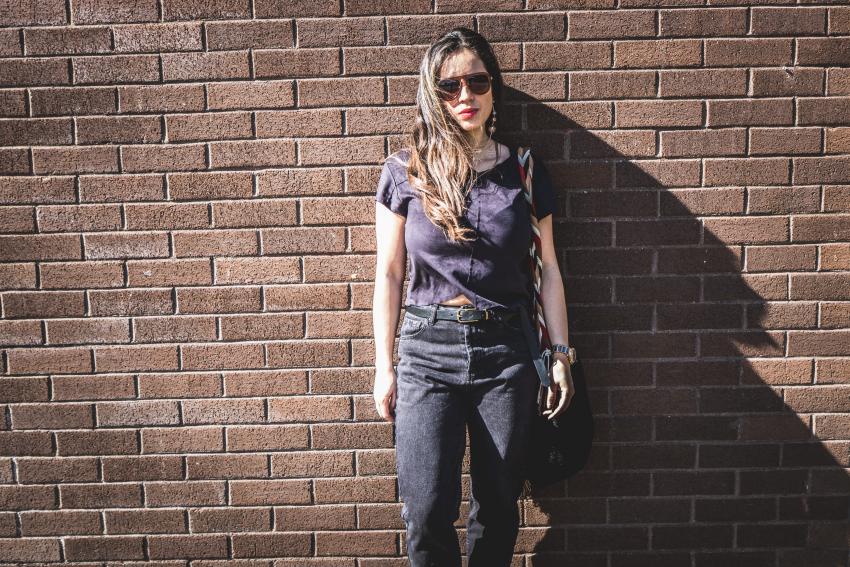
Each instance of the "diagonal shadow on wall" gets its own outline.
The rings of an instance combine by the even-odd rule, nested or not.
[[[612,102],[596,101],[547,106],[509,88],[500,142],[529,145],[544,160],[557,187],[560,211],[554,218],[554,238],[565,283],[571,340],[582,357],[598,430],[589,466],[573,478],[533,494],[521,507],[522,524],[513,565],[533,567],[707,567],[711,566],[784,567],[848,567],[848,518],[850,487],[847,380],[836,357],[850,355],[850,334],[819,325],[818,302],[848,298],[816,274],[814,241],[790,237],[790,213],[819,211],[818,187],[790,186],[789,158],[777,159],[777,173],[787,182],[749,184],[746,160],[723,159],[724,148],[714,148],[716,155],[689,154],[687,132],[669,124],[682,109],[666,101],[651,101],[668,107],[644,107],[643,125],[630,132],[617,123],[616,143],[635,152],[627,156],[590,131],[614,126]],[[469,490],[468,463],[465,459],[463,512],[456,523],[464,550]],[[657,130],[681,130],[683,139],[670,138],[661,158],[656,155]],[[566,106],[580,124],[560,113]],[[687,101],[703,113],[704,101]],[[798,254],[792,247],[808,243]]]

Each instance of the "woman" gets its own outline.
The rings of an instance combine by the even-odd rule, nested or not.
[[[522,466],[532,413],[536,408],[539,379],[533,364],[531,319],[521,317],[520,310],[529,308],[533,290],[527,255],[532,239],[529,204],[524,195],[517,162],[517,149],[492,139],[503,89],[499,67],[489,43],[475,31],[457,27],[431,45],[421,64],[416,121],[410,146],[391,155],[384,164],[376,195],[376,273],[373,304],[373,319],[376,350],[375,404],[380,417],[395,424],[397,471],[410,567],[459,567],[462,561],[455,527],[461,499],[461,467],[469,428],[471,494],[466,540],[469,567],[505,567],[510,565],[519,525],[518,500],[523,481]],[[555,199],[548,173],[538,157],[533,170],[533,191],[542,247],[543,273],[541,296],[551,343],[567,344],[567,315],[562,281],[553,246],[551,222]],[[557,352],[544,414],[551,418],[563,412],[574,392],[566,354]],[[393,348],[407,258],[411,259],[411,272],[399,342],[398,377],[393,367]]]

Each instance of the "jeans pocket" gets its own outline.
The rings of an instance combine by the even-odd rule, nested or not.
[[[402,323],[399,335],[400,340],[413,338],[422,333],[428,326],[428,321],[424,318],[405,312]]]

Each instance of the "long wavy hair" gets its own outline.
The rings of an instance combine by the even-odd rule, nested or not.
[[[501,71],[491,46],[482,35],[466,27],[455,27],[433,43],[426,52],[419,69],[419,83],[416,98],[417,110],[413,128],[404,147],[410,156],[407,165],[408,180],[420,196],[425,215],[452,241],[471,241],[477,237],[475,230],[464,221],[466,195],[475,181],[473,166],[473,149],[469,135],[452,116],[437,93],[437,83],[442,65],[449,55],[463,48],[469,49],[480,58],[490,76],[494,112],[485,121],[484,128],[491,138],[498,140],[495,135],[494,115],[504,116],[502,99],[503,87]]]

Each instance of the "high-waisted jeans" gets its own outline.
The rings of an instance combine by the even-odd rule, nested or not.
[[[461,500],[461,470],[468,426],[470,454],[470,503],[466,534],[468,567],[509,567],[519,529],[518,499],[522,488],[522,468],[539,382],[519,316],[509,322],[489,321],[467,323],[424,317],[405,311],[399,338],[395,419],[397,470],[400,496],[403,501],[401,516],[406,526],[406,545],[411,567],[461,567],[461,553],[454,522],[458,519]]]

